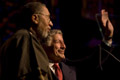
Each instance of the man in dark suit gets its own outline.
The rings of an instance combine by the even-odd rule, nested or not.
[[[53,80],[76,80],[76,72],[75,67],[71,66],[73,65],[67,64],[68,60],[66,59],[64,54],[66,47],[65,43],[64,42],[61,30],[53,29],[55,30],[51,30],[44,44],[43,45],[44,48],[48,56],[49,60],[49,66],[52,72],[53,78]],[[59,65],[62,71],[62,76],[59,78],[63,78],[62,79],[58,79],[59,77],[57,77],[54,65],[54,63],[60,64]]]

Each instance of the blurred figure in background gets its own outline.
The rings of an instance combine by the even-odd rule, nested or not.
[[[102,41],[100,45],[99,43],[98,46],[87,49],[86,50],[84,53],[89,55],[85,57],[82,62],[81,61],[77,69],[78,72],[79,70],[78,75],[78,79],[85,78],[83,79],[87,79],[88,76],[89,78],[90,79],[95,79],[97,80],[99,77],[99,79],[103,79],[107,78],[107,79],[120,77],[116,74],[120,72],[120,48],[119,46],[115,46],[112,44],[113,40],[112,40],[114,33],[114,28],[109,18],[109,16],[108,12],[104,9],[102,9],[101,12],[101,19],[103,31],[103,34],[104,36]]]

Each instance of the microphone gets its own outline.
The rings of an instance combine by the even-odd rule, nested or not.
[[[98,17],[102,16],[100,15],[102,14],[98,13],[96,15],[95,13],[95,18],[100,32],[102,39],[104,39],[104,35],[101,27],[99,22]]]

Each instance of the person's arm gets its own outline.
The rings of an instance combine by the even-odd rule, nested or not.
[[[101,12],[101,16],[102,14],[101,19],[103,25],[104,33],[103,43],[104,42],[107,46],[111,46],[112,44],[112,40],[114,29],[114,28],[109,18],[107,10],[106,12],[105,9],[102,9]]]

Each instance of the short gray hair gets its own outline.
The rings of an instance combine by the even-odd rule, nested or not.
[[[52,30],[51,30],[49,34],[48,35],[48,36],[45,41],[45,45],[47,46],[51,46],[51,43],[54,35],[59,34],[63,35],[62,31],[59,29],[54,29]]]

